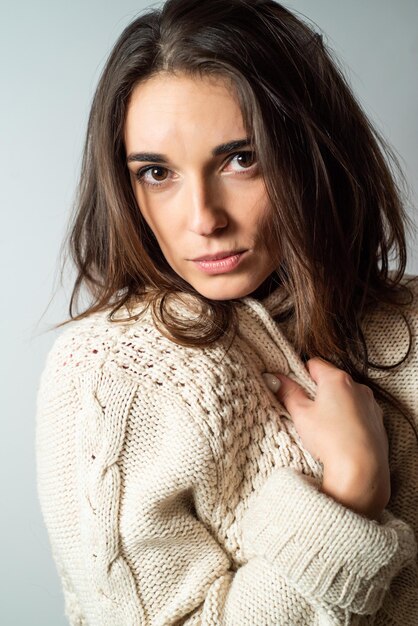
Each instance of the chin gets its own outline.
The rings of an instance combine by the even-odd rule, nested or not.
[[[211,300],[218,301],[237,299],[248,295],[256,288],[251,285],[240,285],[226,284],[222,286],[216,284],[216,281],[213,281],[213,284],[194,284],[193,286],[196,291],[205,297]]]

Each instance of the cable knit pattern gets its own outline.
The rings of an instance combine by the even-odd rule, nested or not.
[[[378,523],[347,509],[317,489],[322,479],[322,466],[305,450],[288,413],[264,383],[262,373],[280,371],[295,379],[313,399],[317,387],[275,317],[283,303],[280,288],[260,302],[247,296],[236,303],[240,329],[228,351],[224,341],[205,348],[181,347],[159,333],[149,312],[129,322],[112,322],[104,311],[69,325],[55,340],[46,360],[38,388],[36,446],[39,499],[65,597],[65,611],[71,626],[255,626],[334,625],[416,626],[418,611],[417,535],[418,531],[418,445],[409,423],[386,403],[382,403],[390,444],[392,498]],[[413,334],[411,351],[402,366],[382,373],[372,367],[369,374],[405,403],[418,427],[418,278],[409,282],[416,297],[406,312]],[[372,361],[391,365],[405,355],[409,343],[405,320],[382,308],[364,322]],[[192,302],[185,298],[172,305],[185,318],[193,315]]]

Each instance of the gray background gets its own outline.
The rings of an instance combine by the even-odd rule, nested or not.
[[[0,623],[4,626],[60,626],[67,623],[63,613],[63,598],[36,495],[34,443],[36,390],[46,354],[57,333],[49,331],[50,326],[66,318],[71,285],[70,276],[63,290],[58,283],[58,256],[80,164],[82,142],[91,98],[100,70],[113,43],[124,27],[148,2],[93,0],[28,0],[12,3],[0,2],[0,201],[2,221],[0,255],[3,286],[2,303],[2,383],[3,411],[0,436],[1,445],[2,509],[0,535],[2,539]],[[313,20],[326,35],[325,40],[337,53],[363,106],[399,155],[411,188],[409,211],[417,223],[418,155],[418,87],[416,78],[418,5],[417,0],[353,0],[346,2],[339,0],[294,0],[285,4]],[[407,271],[418,275],[418,257],[410,256]],[[410,254],[416,245],[410,240]]]

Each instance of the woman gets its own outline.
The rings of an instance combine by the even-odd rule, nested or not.
[[[78,272],[70,305],[70,323],[52,345],[41,380],[37,408],[37,467],[40,502],[65,593],[66,613],[72,625],[101,626],[187,624],[217,625],[414,624],[418,608],[416,532],[418,528],[417,393],[418,281],[405,275],[407,217],[387,160],[391,153],[366,119],[318,34],[273,0],[168,0],[161,9],[143,14],[125,29],[110,55],[97,88],[90,115],[78,199],[68,239]],[[87,286],[93,298],[86,311],[73,316],[73,304],[82,286]],[[388,272],[388,256],[396,249],[398,268]]]

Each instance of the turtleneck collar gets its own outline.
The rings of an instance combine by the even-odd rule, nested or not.
[[[258,288],[248,295],[241,298],[242,302],[256,301],[264,307],[272,317],[287,308],[289,304],[289,298],[276,272],[272,272]]]

